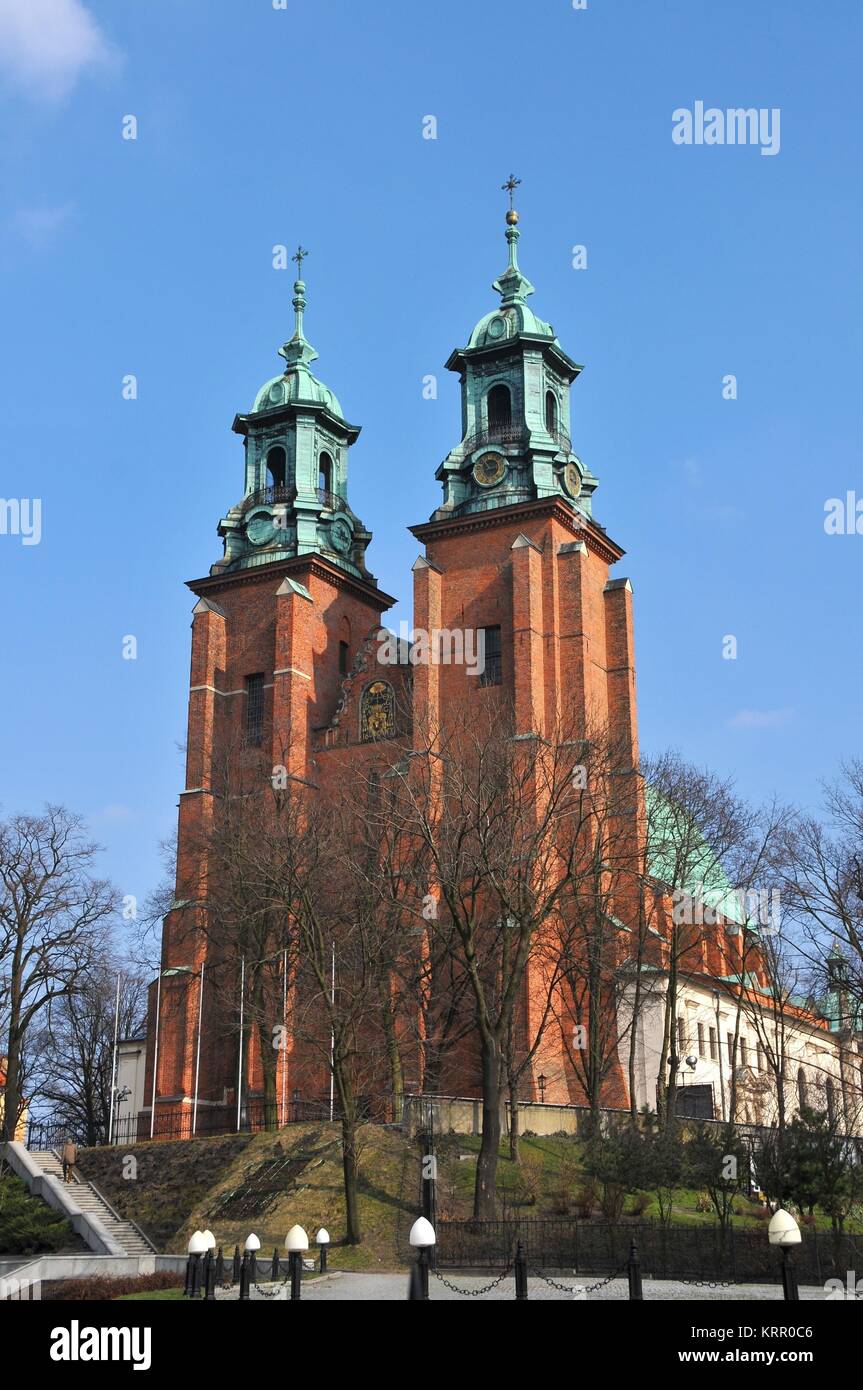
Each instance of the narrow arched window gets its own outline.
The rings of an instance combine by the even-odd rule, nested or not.
[[[487,399],[488,423],[489,433],[493,436],[510,429],[512,422],[512,412],[511,397],[509,389],[505,384],[497,384],[489,391]]]
[[[276,488],[285,486],[286,464],[286,454],[283,447],[274,447],[269,450],[266,461],[268,478],[267,483],[269,487]]]
[[[326,452],[322,452],[319,456],[318,469],[318,488],[321,493],[328,494],[332,492],[333,469],[331,456]]]
[[[557,401],[553,392],[550,390],[546,392],[545,403],[545,423],[547,432],[551,434],[555,434],[557,430]]]

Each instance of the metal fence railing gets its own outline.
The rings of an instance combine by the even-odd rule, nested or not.
[[[142,1143],[151,1140],[164,1141],[281,1129],[285,1125],[312,1122],[325,1122],[330,1120],[330,1098],[290,1100],[283,1105],[251,1100],[240,1110],[239,1121],[236,1106],[200,1107],[195,1116],[190,1106],[161,1113],[157,1107],[152,1136],[150,1113],[145,1111],[120,1117],[115,1121],[110,1143],[119,1146]],[[81,1147],[95,1147],[109,1143],[107,1133],[88,1133],[79,1126],[50,1120],[31,1120],[27,1126],[26,1144],[29,1150],[42,1151],[58,1148],[70,1137]],[[370,1119],[374,1112],[373,1101],[363,1098],[359,1103],[361,1119]],[[333,1118],[338,1121],[341,1116],[337,1104],[333,1109]]]
[[[658,1222],[607,1222],[564,1218],[554,1219],[528,1218],[502,1221],[438,1221],[436,1228],[436,1263],[438,1268],[482,1271],[502,1269],[512,1262],[518,1242],[523,1243],[531,1267],[603,1275],[625,1266],[632,1240],[636,1240],[644,1277],[697,1281],[778,1283],[782,1275],[776,1249],[769,1245],[765,1230],[722,1229],[718,1224],[689,1227],[666,1226]],[[845,1277],[848,1270],[863,1271],[863,1236],[804,1230],[802,1243],[793,1253],[799,1282],[822,1285],[827,1278]]]

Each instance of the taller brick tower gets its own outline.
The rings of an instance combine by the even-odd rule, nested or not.
[[[428,665],[416,668],[414,709],[433,723],[455,710],[466,720],[498,706],[515,709],[516,736],[551,735],[607,725],[623,748],[623,763],[633,769],[638,761],[632,594],[628,579],[610,577],[610,569],[625,553],[592,517],[592,498],[599,481],[572,448],[570,388],[583,369],[564,352],[551,325],[538,318],[526,301],[535,290],[518,265],[518,214],[511,206],[506,218],[507,268],[493,284],[501,303],[477,322],[466,347],[454,351],[446,364],[460,380],[463,438],[437,469],[444,500],[427,523],[409,528],[425,549],[414,565],[414,627],[484,631],[486,670],[479,680],[461,664]],[[559,1038],[550,1030],[532,1068],[550,1078],[545,1098],[556,1103],[583,1099]],[[523,1006],[527,1020],[539,1005],[528,978]],[[610,1095],[623,1094],[621,1073],[609,1078]]]

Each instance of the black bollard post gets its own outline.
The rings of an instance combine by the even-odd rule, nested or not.
[[[635,1240],[631,1242],[628,1267],[629,1300],[643,1300],[643,1291],[639,1257]]]
[[[242,1301],[248,1301],[250,1297],[249,1289],[250,1281],[249,1251],[244,1251],[239,1273],[239,1299]]]
[[[528,1278],[526,1256],[522,1242],[518,1241],[514,1264],[516,1300],[528,1300]]]
[[[257,1252],[253,1250],[250,1255],[250,1281],[256,1285],[258,1281]]]
[[[205,1285],[204,1296],[207,1301],[215,1301],[215,1293],[217,1277],[217,1269],[218,1261],[214,1259],[210,1259],[205,1278]]]
[[[201,1258],[200,1254],[192,1254],[192,1261],[190,1298],[199,1298],[201,1285]]]
[[[210,1276],[211,1269],[213,1262],[212,1251],[208,1247],[203,1259],[199,1289],[199,1293],[202,1298],[206,1297],[206,1293]]]
[[[192,1293],[192,1284],[193,1256],[189,1254],[187,1260],[185,1276],[184,1293],[184,1297],[191,1297]]]
[[[320,1273],[323,1274],[327,1272],[327,1258],[328,1246],[324,1244],[319,1247],[320,1253],[320,1264],[319,1262]]]
[[[233,1286],[239,1283],[241,1271],[241,1259],[238,1245],[236,1245],[233,1258],[231,1282]]]
[[[782,1250],[783,1261],[782,1266],[782,1278],[783,1292],[785,1301],[799,1301],[799,1293],[795,1269],[793,1263],[791,1250],[783,1245]]]
[[[418,1261],[414,1261],[411,1266],[409,1279],[408,1298],[409,1301],[419,1301],[423,1300],[422,1285]]]
[[[418,1265],[421,1288],[421,1296],[424,1302],[429,1300],[429,1255],[430,1247],[426,1246],[420,1246],[418,1253]]]
[[[280,1262],[278,1249],[274,1248],[271,1266],[271,1281],[277,1281],[280,1276]]]
[[[302,1262],[302,1254],[298,1252],[291,1252],[289,1255],[289,1267],[291,1292],[290,1296],[292,1301],[299,1301],[301,1297]]]
[[[219,1245],[215,1268],[215,1281],[220,1288],[225,1282],[225,1267],[222,1247]]]

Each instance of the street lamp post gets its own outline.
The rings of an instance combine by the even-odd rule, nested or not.
[[[319,1263],[320,1273],[323,1274],[327,1272],[327,1263],[328,1249],[330,1242],[329,1234],[326,1229],[322,1227],[318,1231],[316,1235],[316,1243],[319,1248],[320,1261]]]
[[[412,1301],[429,1301],[429,1254],[436,1244],[435,1232],[430,1222],[421,1216],[411,1227],[409,1241],[411,1247],[416,1248],[418,1253],[416,1264],[412,1267],[408,1298]]]
[[[285,1241],[285,1246],[289,1256],[289,1271],[291,1292],[290,1296],[292,1301],[298,1301],[301,1296],[302,1265],[303,1253],[307,1251],[309,1247],[308,1237],[304,1229],[299,1225],[295,1225],[288,1231]]]
[[[184,1297],[194,1298],[198,1296],[200,1289],[201,1257],[208,1248],[204,1235],[200,1230],[196,1230],[188,1242],[188,1257],[184,1290]]]
[[[205,1251],[203,1265],[201,1294],[207,1301],[215,1301],[215,1250],[216,1242],[213,1233],[207,1227],[201,1235],[205,1244]]]
[[[542,1073],[537,1077],[540,1096],[540,1103],[544,1103],[545,1097],[545,1092],[547,1081],[546,1076]]]
[[[772,1217],[768,1227],[768,1237],[769,1243],[780,1247],[782,1254],[782,1283],[785,1301],[799,1301],[799,1293],[792,1255],[792,1249],[801,1243],[801,1233],[797,1221],[783,1208],[779,1208]]]
[[[248,1301],[250,1297],[250,1285],[254,1278],[256,1253],[260,1248],[260,1239],[252,1232],[247,1238],[244,1244],[244,1253],[240,1269],[239,1290],[239,1297],[241,1301]]]

